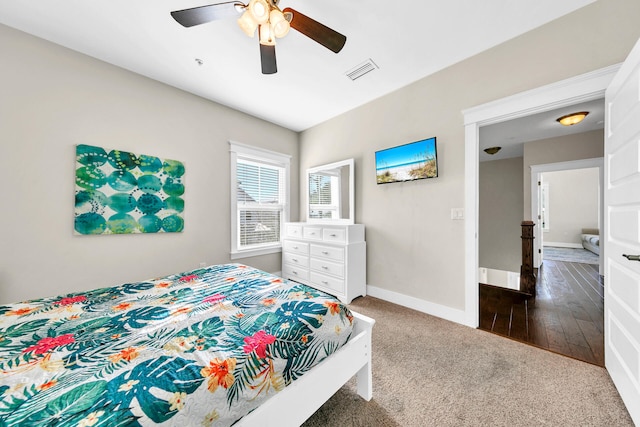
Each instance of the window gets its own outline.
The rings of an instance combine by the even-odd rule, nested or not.
[[[240,144],[230,141],[231,163],[231,227],[232,233],[231,258],[235,259],[281,251],[281,232],[284,224],[289,218],[289,172],[290,156]]]

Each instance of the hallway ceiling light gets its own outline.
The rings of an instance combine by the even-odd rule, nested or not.
[[[569,114],[556,119],[559,123],[565,126],[569,126],[574,125],[581,122],[589,113],[589,112],[584,111],[582,112],[578,112]]]
[[[483,150],[488,154],[493,155],[500,151],[502,147],[490,147]]]

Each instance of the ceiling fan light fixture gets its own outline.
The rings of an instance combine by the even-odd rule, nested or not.
[[[251,0],[248,5],[248,9],[251,13],[255,21],[259,24],[263,24],[267,22],[269,18],[269,13],[271,8],[266,0]]]
[[[254,35],[258,24],[253,17],[247,9],[237,21],[238,25],[247,36],[252,38]]]
[[[259,25],[259,31],[260,44],[267,46],[275,46],[275,36],[274,36],[270,25],[268,24],[263,24]]]
[[[290,24],[285,18],[284,14],[280,10],[276,9],[272,9],[270,13],[270,18],[269,20],[271,24],[272,30],[276,38],[281,38],[287,35],[290,29]]]
[[[556,121],[565,126],[571,126],[581,122],[589,113],[589,112],[584,111],[582,112],[578,112],[569,114],[556,119]]]

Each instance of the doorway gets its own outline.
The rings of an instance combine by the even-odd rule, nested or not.
[[[509,97],[463,111],[465,126],[465,207],[466,211],[465,222],[465,324],[477,328],[479,324],[478,255],[478,202],[479,136],[480,127],[530,115],[534,113],[547,111],[564,106],[574,105],[581,102],[603,98],[605,90],[618,70],[620,65],[614,65],[597,71]]]
[[[498,282],[480,280],[479,328],[500,335],[600,366],[604,366],[604,282],[599,273],[598,256],[584,249],[581,243],[581,233],[587,229],[599,229],[602,215],[603,159],[599,158],[531,165],[531,159],[552,161],[559,158],[569,158],[603,153],[604,135],[600,125],[597,130],[567,136],[560,133],[552,139],[526,141],[526,150],[515,153],[516,157],[505,156],[498,160],[481,160],[479,170],[479,251],[480,271],[507,266],[512,271],[519,271],[522,263],[520,223],[524,217],[524,189],[529,189],[527,208],[536,225],[535,240],[542,248],[543,235],[549,237],[548,242],[558,247],[548,251],[553,259],[537,260],[537,296],[531,297]],[[536,116],[519,121],[521,129],[530,126],[536,128],[549,121],[549,116],[540,118]],[[499,141],[502,137],[495,130],[481,133],[480,148],[486,145],[485,135],[493,135],[489,142]],[[547,185],[546,215],[541,214],[541,191],[545,182]],[[503,136],[517,135],[517,131]]]
[[[544,252],[545,241],[554,241],[546,238],[545,226],[550,227],[550,222],[545,223],[543,209],[542,190],[544,181],[543,177],[545,173],[554,173],[564,171],[576,171],[586,169],[597,169],[598,177],[598,213],[597,226],[588,226],[584,223],[582,228],[591,228],[598,233],[588,233],[598,235],[597,241],[601,241],[602,237],[602,225],[604,218],[604,160],[602,157],[562,162],[558,162],[531,166],[531,188],[530,192],[531,196],[531,218],[539,218],[536,222],[534,235],[541,237],[534,240],[534,267],[538,268],[542,263]],[[599,254],[598,270],[600,275],[604,275],[604,253]],[[577,243],[579,248],[582,240],[576,237],[576,240],[564,239],[569,242]],[[565,232],[576,232],[576,230],[562,230]]]

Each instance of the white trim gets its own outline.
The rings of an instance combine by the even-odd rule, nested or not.
[[[233,260],[251,257],[269,254],[282,252],[282,248],[280,244],[279,246],[275,247],[262,248],[256,249],[251,249],[240,251],[232,251],[230,254],[230,259]]]
[[[479,324],[479,288],[478,284],[479,260],[478,235],[479,223],[479,148],[479,126],[476,122],[465,126],[465,208],[466,212],[464,229],[465,241],[465,300],[466,326],[477,328]],[[470,283],[475,283],[475,290],[470,288]]]
[[[514,95],[463,110],[465,125],[475,123],[483,125],[498,123],[583,102],[604,98],[604,91],[622,64],[615,64],[607,67]]]
[[[460,324],[467,325],[465,318],[465,311],[461,310],[457,310],[443,305],[437,304],[417,298],[373,286],[367,284],[367,295],[428,314],[448,320]]]
[[[602,98],[607,87],[620,67],[620,63],[608,67],[525,92],[471,108],[463,110],[465,129],[465,205],[466,212],[465,225],[465,312],[466,324],[473,327],[478,327],[479,321],[478,315],[479,309],[478,296],[479,290],[477,278],[478,272],[478,244],[477,240],[478,226],[478,170],[479,128],[485,125],[497,123],[591,100]]]
[[[560,171],[566,170],[583,169],[602,167],[604,166],[604,159],[602,156],[597,158],[593,158],[562,162],[551,163],[535,165],[530,166],[532,170],[540,173]]]
[[[281,164],[284,158],[291,160],[292,156],[290,155],[262,148],[240,143],[230,140],[228,142],[230,146],[230,152],[236,152],[241,153],[245,156],[250,156],[259,160],[270,160],[275,162]]]

